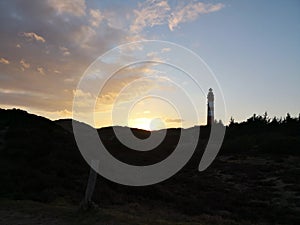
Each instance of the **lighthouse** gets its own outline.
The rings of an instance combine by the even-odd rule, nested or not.
[[[211,126],[214,121],[214,95],[211,87],[209,90],[209,92],[207,96],[207,126]]]

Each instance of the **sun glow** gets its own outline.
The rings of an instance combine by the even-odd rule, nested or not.
[[[164,129],[166,128],[165,123],[162,119],[158,118],[134,118],[136,119],[131,119],[129,122],[129,127],[137,128],[139,129],[148,130],[150,131]]]
[[[129,120],[129,127],[141,129],[146,130],[150,130],[151,120],[150,118],[137,118]]]

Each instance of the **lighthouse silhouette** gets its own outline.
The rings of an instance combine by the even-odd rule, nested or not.
[[[209,92],[207,96],[207,126],[211,126],[213,124],[214,120],[214,98],[213,89],[211,88],[210,87]]]

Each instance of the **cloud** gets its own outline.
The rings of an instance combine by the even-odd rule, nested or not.
[[[82,89],[78,90],[75,93],[79,104],[75,104],[80,107],[80,112],[85,112],[90,106],[94,106],[95,102],[91,100],[96,99],[95,111],[103,113],[111,111],[113,107],[119,107],[124,104],[134,101],[147,93],[157,87],[158,83],[149,76],[149,78],[145,78],[145,74],[150,74],[153,72],[148,64],[140,64],[138,65],[126,67],[119,71],[114,74],[110,79],[106,80],[106,78],[101,76],[98,71],[91,72],[91,76],[87,75],[87,77],[82,84]],[[99,91],[99,84],[103,83],[104,87]],[[104,69],[101,67],[101,71]]]
[[[130,27],[130,32],[135,33],[141,32],[144,28],[149,27],[153,27],[159,25],[168,25],[169,29],[172,31],[181,23],[193,21],[197,19],[201,14],[206,14],[221,10],[225,6],[220,3],[216,4],[212,4],[200,2],[190,1],[183,1],[178,4],[175,8],[170,6],[166,0],[147,0],[144,2],[139,4],[137,10],[133,10],[135,17]]]
[[[29,69],[30,68],[30,64],[25,62],[25,60],[23,59],[21,59],[20,64],[21,64],[23,69]]]
[[[171,48],[163,48],[161,51],[161,53],[163,53],[171,51]]]
[[[150,75],[155,72],[146,64],[142,64],[131,67],[126,67],[119,71],[112,77],[106,82],[104,88],[102,89],[98,99],[98,104],[103,105],[111,105],[115,103],[116,100],[119,103],[123,102],[127,102],[133,100],[137,97],[141,96],[157,86],[157,83],[153,80],[146,77]]]
[[[48,0],[48,4],[54,9],[55,9],[58,14],[62,14],[66,13],[71,15],[81,17],[79,16],[84,16],[86,13],[86,7],[85,0]]]
[[[181,123],[185,120],[181,119],[177,118],[178,119],[174,119],[168,118],[170,119],[165,119],[165,122],[170,123]]]
[[[90,15],[91,17],[89,21],[91,25],[91,26],[96,27],[98,27],[103,19],[104,17],[100,11],[99,9],[91,9],[90,11]]]
[[[0,88],[0,99],[1,105],[5,105],[7,109],[10,107],[15,107],[30,108],[30,110],[42,110],[46,112],[50,112],[60,110],[66,110],[64,109],[72,110],[72,101],[67,101],[63,98],[57,96],[53,96],[50,98],[49,94],[45,93],[42,91],[36,91],[25,89],[19,89],[21,88],[16,89],[10,88],[12,89],[6,89]]]
[[[147,0],[143,3],[140,3],[138,9],[134,10],[135,18],[131,26],[130,27],[130,31],[134,33],[138,33],[142,31],[144,28],[149,26],[152,27],[157,25],[161,25],[166,23],[166,20],[168,16],[168,13],[171,9],[167,1],[151,0]]]
[[[56,120],[56,119],[65,118],[72,118],[72,111],[70,111],[66,109],[63,110],[53,111],[48,112],[50,111],[38,111],[36,112],[40,115],[43,115],[49,118]]]
[[[82,25],[73,33],[73,39],[72,41],[76,43],[83,48],[89,48],[90,45],[89,45],[96,36],[97,34],[95,30],[91,27],[90,26]]]
[[[128,35],[127,31],[114,28],[108,25],[107,18],[100,23],[97,29],[89,23],[90,14],[83,16],[78,16],[84,14],[82,9],[86,10],[83,4],[78,8],[64,5],[66,1],[62,3],[58,2],[57,5],[53,5],[55,1],[48,1],[32,0],[31,5],[24,1],[14,0],[8,1],[0,1],[0,13],[1,17],[0,24],[0,48],[1,52],[5,52],[5,58],[1,59],[1,63],[5,63],[9,59],[10,65],[1,67],[0,88],[24,91],[27,93],[43,93],[43,99],[36,95],[25,95],[14,93],[0,95],[0,101],[12,106],[25,108],[25,106],[42,111],[60,111],[65,109],[72,110],[73,91],[76,87],[77,83],[89,64],[99,56],[116,45],[123,42]],[[42,45],[35,45],[31,42],[46,43]],[[46,74],[42,76],[36,76],[39,74]],[[79,3],[74,0],[74,4]],[[71,14],[76,16],[70,17]]]
[[[176,26],[177,27],[179,23],[187,22],[196,20],[201,14],[206,14],[217,11],[221,10],[224,6],[224,5],[220,3],[216,4],[210,4],[199,2],[191,2],[186,5],[182,7],[183,6],[178,6],[171,15],[168,21],[169,28],[172,32]]]
[[[41,97],[43,95],[39,93],[26,90],[20,90],[10,89],[0,88],[0,94],[7,94],[22,95],[33,96],[37,96]]]
[[[64,47],[60,46],[62,47],[59,47],[59,48],[64,56],[67,56],[71,54],[68,48]]]
[[[0,63],[3,64],[7,64],[5,65],[11,64],[9,63],[11,62],[3,57],[0,58]]]
[[[33,32],[23,32],[21,35],[25,37],[29,40],[34,40],[39,41],[44,43],[46,42],[45,38],[44,38],[41,36]]]
[[[37,67],[37,71],[42,75],[46,75],[45,72],[44,68],[42,67]]]
[[[61,74],[61,71],[57,70],[52,71],[57,74]]]

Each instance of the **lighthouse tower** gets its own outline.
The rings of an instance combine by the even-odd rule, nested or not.
[[[211,126],[214,121],[214,95],[212,91],[212,87],[211,89],[210,87],[209,92],[207,96],[207,126]]]

